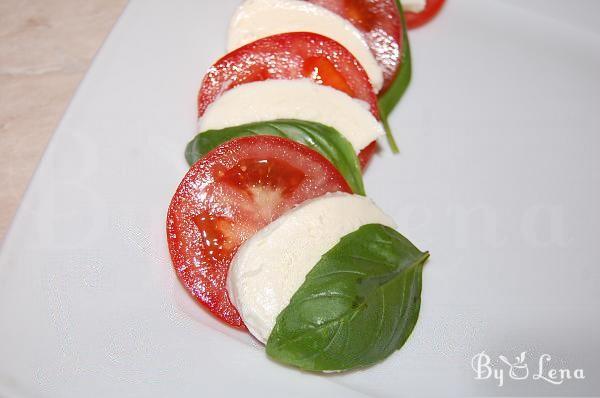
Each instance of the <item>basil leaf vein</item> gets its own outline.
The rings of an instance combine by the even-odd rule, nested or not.
[[[188,143],[185,152],[185,157],[190,166],[207,153],[218,146],[232,139],[248,136],[261,135],[272,135],[290,139],[303,144],[318,152],[331,162],[343,176],[354,193],[365,196],[365,190],[359,160],[351,144],[343,135],[333,128],[319,123],[292,119],[281,119],[272,121],[251,123],[217,130],[210,130],[197,134],[195,138]]]
[[[379,224],[368,224],[342,238],[338,244],[325,254],[307,275],[304,283],[292,297],[288,306],[280,313],[266,346],[267,354],[280,362],[311,371],[341,371],[371,365],[385,358],[402,346],[411,333],[418,318],[420,304],[422,269],[429,253],[420,251],[405,238],[393,229]]]

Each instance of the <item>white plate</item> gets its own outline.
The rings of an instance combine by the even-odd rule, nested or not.
[[[590,16],[600,14],[600,2],[452,0],[433,24],[411,33],[414,56],[414,81],[392,120],[402,151],[398,157],[385,151],[376,157],[365,178],[369,194],[399,222],[401,232],[433,255],[424,272],[423,304],[419,323],[405,347],[380,365],[346,375],[322,376],[306,374],[272,363],[253,340],[218,323],[188,297],[172,272],[165,241],[164,218],[170,198],[186,169],[182,150],[194,133],[196,92],[206,67],[223,53],[227,22],[238,1],[132,1],[100,52],[52,140],[6,238],[0,255],[0,395],[9,397],[206,396],[213,394],[266,397],[278,393],[294,396],[427,395],[589,395],[600,391],[599,231],[600,35]],[[554,367],[584,368],[585,380],[570,379],[557,386],[540,379],[511,380],[507,373],[502,388],[493,380],[475,380],[470,358],[485,349],[498,369],[497,354],[513,358],[524,350],[532,373],[541,353],[551,354]],[[575,7],[579,12],[562,12],[562,7]]]

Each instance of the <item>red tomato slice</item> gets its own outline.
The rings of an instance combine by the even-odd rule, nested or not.
[[[361,169],[364,171],[370,161],[377,150],[377,143],[378,142],[374,141],[367,146],[358,154],[358,158],[360,165]]]
[[[384,83],[380,94],[384,93],[394,79],[401,64],[402,44],[402,29],[401,18],[395,0],[307,0],[341,16],[351,22],[358,30],[362,32],[376,60],[383,71]]]
[[[238,247],[258,230],[277,218],[285,211],[306,200],[336,191],[351,192],[344,178],[331,163],[318,153],[303,145],[287,139],[271,136],[254,136],[232,140],[216,148],[192,166],[180,184],[171,202],[167,217],[167,232],[169,249],[174,267],[180,280],[190,293],[216,316],[235,327],[244,328],[243,323],[236,309],[229,300],[226,289],[226,278],[230,263]]]
[[[444,3],[444,0],[427,0],[426,3],[425,9],[418,13],[409,12],[405,12],[405,20],[407,28],[412,29],[423,25],[431,20],[439,11]]]
[[[374,116],[379,119],[377,100],[367,75],[363,68],[350,52],[334,40],[314,33],[297,32],[276,35],[257,40],[231,52],[216,62],[209,70],[203,81],[198,98],[198,112],[201,117],[209,105],[224,92],[241,84],[270,79],[290,79],[309,78],[320,84],[330,86],[368,103]]]

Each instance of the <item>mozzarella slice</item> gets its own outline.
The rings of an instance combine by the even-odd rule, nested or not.
[[[364,225],[374,223],[395,227],[394,222],[386,215],[367,197],[343,193],[331,193],[305,202],[285,214],[258,232],[240,247],[231,264],[227,281],[229,297],[239,312],[245,324],[253,335],[263,343],[267,341],[278,315],[289,303],[292,296],[304,282],[306,274],[315,266],[322,256],[339,242],[341,238]]]
[[[401,0],[401,3],[404,11],[409,12],[418,13],[424,10],[426,6],[426,1],[428,0]]]
[[[312,32],[326,36],[338,42],[351,52],[363,67],[368,75],[375,92],[379,92],[383,84],[383,72],[372,53],[361,32],[349,22],[340,16],[324,8],[305,1],[297,0],[246,0],[236,11],[229,27],[228,50],[230,51],[261,38],[277,34],[291,32]]]
[[[199,131],[236,126],[247,123],[287,118],[318,122],[334,128],[347,138],[357,153],[375,139],[385,134],[382,126],[371,113],[366,102],[355,99],[340,91],[327,86],[317,84],[307,79],[295,80],[269,80],[244,84],[225,92],[209,106],[199,121]]]

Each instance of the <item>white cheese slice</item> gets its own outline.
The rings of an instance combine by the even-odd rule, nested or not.
[[[401,4],[404,11],[407,12],[419,13],[425,9],[427,0],[401,0]]]
[[[320,34],[335,40],[349,50],[364,68],[376,93],[380,91],[383,84],[383,72],[372,53],[362,33],[344,18],[320,6],[302,0],[246,0],[238,8],[230,24],[228,40],[228,50],[230,51],[261,38],[277,34],[291,32],[310,32]]]
[[[315,266],[322,256],[339,242],[341,238],[364,225],[374,223],[395,227],[394,222],[377,207],[371,200],[363,196],[340,193],[331,193],[305,202],[285,214],[258,232],[240,247],[231,264],[227,281],[229,297],[237,309],[250,332],[261,342],[266,342],[274,326],[278,314],[288,305],[291,298],[304,281],[307,273]]]
[[[307,79],[295,80],[268,80],[243,84],[225,92],[208,107],[199,121],[198,127],[200,131],[236,126],[241,124],[285,118],[290,119],[299,119],[317,122],[334,128],[347,138],[357,153],[374,140],[385,134],[381,123],[372,115],[366,102],[355,99],[340,91],[327,86],[317,84]]]

